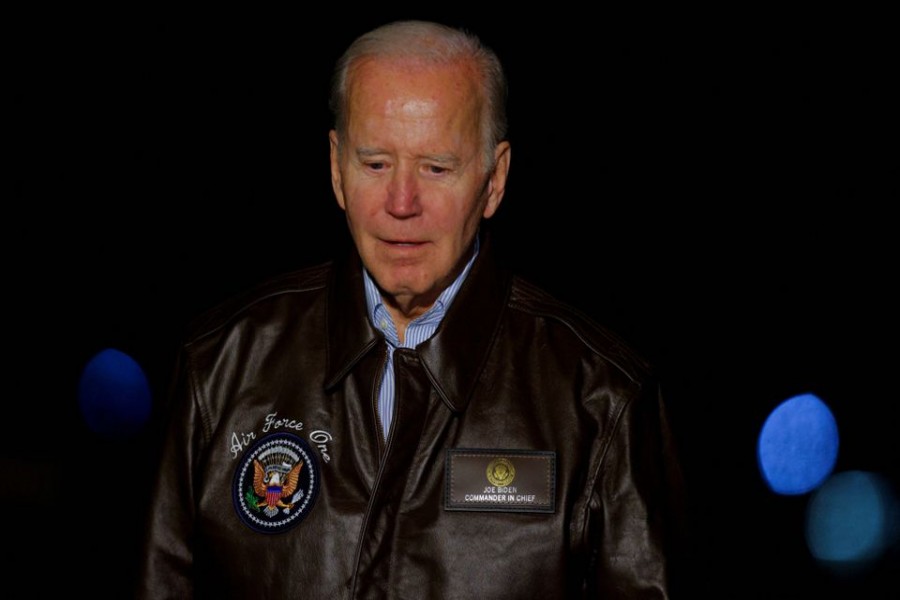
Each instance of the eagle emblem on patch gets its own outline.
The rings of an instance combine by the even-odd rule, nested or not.
[[[253,530],[265,533],[281,533],[299,524],[311,512],[320,484],[320,473],[314,454],[306,441],[292,433],[277,433],[260,439],[246,452],[234,474],[233,487],[234,506],[240,519]]]

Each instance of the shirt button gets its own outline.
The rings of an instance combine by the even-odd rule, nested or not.
[[[386,330],[387,328],[387,323],[385,319],[382,319],[380,322],[380,327],[382,330]]]

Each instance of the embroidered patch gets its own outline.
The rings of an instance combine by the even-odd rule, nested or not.
[[[452,510],[524,512],[555,512],[556,457],[555,452],[520,450],[470,449],[448,449],[446,458],[445,509]]]
[[[232,486],[234,505],[240,519],[253,530],[264,533],[281,533],[299,524],[311,512],[320,484],[320,473],[314,454],[306,441],[291,433],[278,433],[261,438],[246,452],[235,472]]]

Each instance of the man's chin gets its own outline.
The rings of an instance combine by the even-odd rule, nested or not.
[[[427,285],[418,281],[412,281],[400,278],[386,277],[380,281],[376,278],[376,283],[383,298],[393,306],[401,308],[405,312],[416,307],[428,308],[432,305],[442,290],[436,289],[436,285]]]
[[[427,294],[427,287],[412,285],[401,281],[393,282],[389,281],[387,285],[379,286],[380,291],[383,296],[391,298],[395,300],[399,303],[406,303],[413,302],[418,298]]]
[[[413,296],[421,294],[431,286],[429,279],[418,265],[377,264],[372,268],[367,269],[383,295],[398,296]]]

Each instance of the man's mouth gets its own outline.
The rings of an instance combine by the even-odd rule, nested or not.
[[[414,247],[421,246],[427,242],[421,241],[410,240],[396,239],[392,239],[390,240],[382,240],[386,243],[392,246],[399,247]]]

